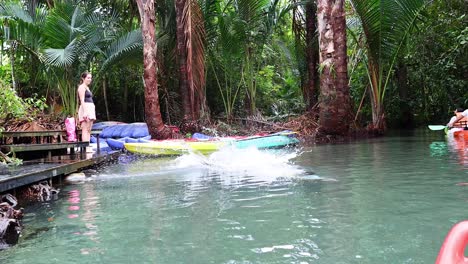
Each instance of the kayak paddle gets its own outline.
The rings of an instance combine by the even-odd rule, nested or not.
[[[446,126],[444,125],[428,125],[428,128],[431,130],[435,130],[433,131],[438,130],[442,130],[446,128]]]

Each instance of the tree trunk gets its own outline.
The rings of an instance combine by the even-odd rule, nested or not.
[[[368,126],[368,130],[373,133],[378,134],[383,134],[386,129],[386,124],[384,108],[383,103],[381,99],[382,97],[379,86],[379,68],[375,62],[369,57],[368,64],[368,68],[370,75],[371,88],[370,91],[371,104],[372,112],[372,124]]]
[[[413,115],[411,111],[408,99],[408,73],[407,66],[400,60],[397,66],[396,71],[397,80],[399,92],[400,102],[400,127],[405,128],[413,128]]]
[[[374,96],[371,90],[370,91],[371,104],[372,112],[372,125],[369,125],[368,130],[371,132],[378,134],[382,134],[385,130],[386,124],[384,115],[384,111],[383,104],[379,101],[377,97]]]
[[[16,45],[17,47],[16,41],[12,40],[10,44],[10,57],[11,71],[12,87],[15,91],[19,92],[17,91],[17,87],[15,75],[15,69],[14,65],[15,63],[15,59]]]
[[[127,79],[129,74],[129,72],[123,72],[128,74],[122,74],[121,77],[121,82],[123,86],[122,105],[122,111],[123,119],[126,123],[129,119],[128,110],[129,109],[128,106],[129,101],[128,98],[128,92],[129,92]]]
[[[315,3],[311,0],[309,0],[306,5],[306,52],[307,74],[307,80],[305,90],[304,98],[306,103],[307,110],[310,111],[317,101],[316,83],[317,79],[317,67],[316,69],[318,55],[314,39],[316,28],[317,19],[316,16],[316,7]]]
[[[149,132],[153,139],[164,139],[170,137],[170,130],[164,126],[160,110],[157,81],[157,71],[156,52],[157,50],[155,34],[155,17],[154,0],[136,0],[141,18],[141,22],[143,41],[144,74],[143,74],[145,90],[145,117]]]
[[[318,21],[319,39],[321,74],[320,79],[321,99],[320,103],[319,132],[326,134],[337,135],[345,135],[348,133],[350,120],[350,98],[348,84],[346,42],[346,25],[344,7],[344,0],[318,0]]]
[[[103,78],[102,88],[103,92],[104,106],[105,104],[106,117],[108,121],[110,120],[110,116],[108,104],[107,91],[107,79],[105,75]]]
[[[183,117],[184,121],[193,121],[193,113],[190,87],[188,78],[187,59],[187,41],[185,33],[184,12],[187,0],[176,0],[175,3],[176,16],[177,26],[176,34],[177,44],[177,53],[179,68],[179,85],[182,101]]]

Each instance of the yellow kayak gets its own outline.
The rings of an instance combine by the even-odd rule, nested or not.
[[[292,132],[285,133],[281,132],[264,136],[256,136],[241,138],[219,138],[222,140],[191,141],[183,140],[173,140],[153,141],[138,143],[125,143],[124,146],[129,152],[140,154],[165,155],[181,155],[186,153],[193,152],[204,154],[209,154],[218,150],[225,146],[230,146],[241,149],[253,147],[260,149],[282,148],[297,145],[299,141]]]
[[[204,154],[208,154],[216,151],[227,144],[229,144],[229,141],[195,141],[173,140],[168,140],[166,141],[157,141],[146,143],[125,143],[125,147],[129,152],[141,154],[164,155],[180,155],[185,153],[194,152]]]

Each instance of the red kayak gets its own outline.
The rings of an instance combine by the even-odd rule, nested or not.
[[[468,221],[462,221],[453,226],[449,233],[448,233],[442,246],[441,247],[439,254],[436,260],[435,264],[468,264],[468,258],[464,254],[465,249],[468,244]]]
[[[465,139],[463,140],[468,141],[468,130],[457,130],[459,131],[454,131],[453,134],[454,138],[458,140]]]

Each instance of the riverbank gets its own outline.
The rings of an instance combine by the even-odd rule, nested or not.
[[[177,124],[178,134],[173,136],[173,138],[181,138],[189,136],[195,133],[201,133],[212,136],[242,136],[277,132],[285,130],[293,131],[297,133],[297,137],[307,144],[320,143],[337,143],[348,142],[359,139],[382,136],[382,133],[371,131],[365,128],[358,128],[351,125],[348,134],[344,135],[324,135],[319,133],[318,115],[318,111],[311,111],[299,116],[292,116],[278,120],[271,120],[261,115],[253,116],[246,118],[236,118],[229,120],[221,118],[209,120],[201,120],[194,122]],[[25,119],[23,120],[10,120],[4,124],[5,131],[27,131],[50,130],[65,130],[64,121],[60,118],[54,115],[42,115],[33,121]],[[175,124],[165,124],[172,126]]]

